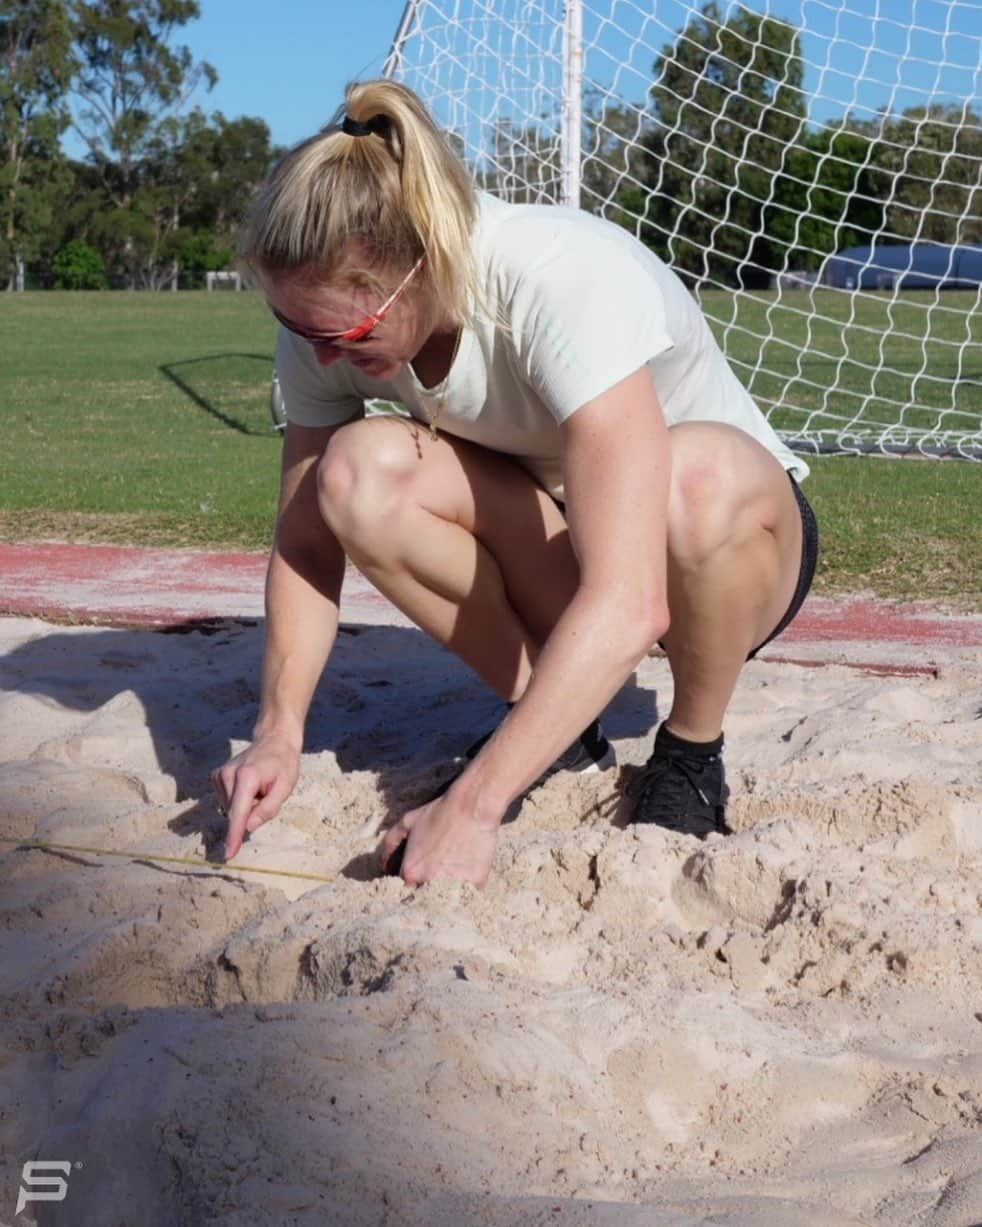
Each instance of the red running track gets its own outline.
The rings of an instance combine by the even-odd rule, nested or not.
[[[51,543],[0,545],[0,613],[99,625],[160,627],[221,618],[257,618],[262,616],[265,555],[253,553],[227,553]],[[898,672],[934,672],[933,665],[901,661],[905,649],[982,648],[982,615],[949,616],[922,603],[898,604],[859,598],[835,599],[811,596],[790,628],[766,651],[766,659],[796,659],[789,655],[774,656],[775,647],[784,652],[792,645],[876,645],[875,660],[867,660],[863,666]],[[342,617],[349,621],[405,624],[405,619],[353,570],[345,582]],[[807,660],[798,663],[828,663],[831,657]]]

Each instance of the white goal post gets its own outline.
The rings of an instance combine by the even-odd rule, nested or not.
[[[982,0],[565,0],[409,0],[383,71],[415,88],[457,143],[479,185],[509,200],[574,204],[623,224],[677,269],[695,293],[732,365],[781,435],[797,450],[982,457]]]
[[[240,291],[242,287],[242,279],[240,273],[233,271],[207,271],[206,276],[206,287],[208,291]]]

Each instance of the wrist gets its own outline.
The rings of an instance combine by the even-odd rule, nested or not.
[[[283,716],[273,717],[261,715],[258,720],[253,730],[253,741],[268,741],[273,740],[284,742],[290,750],[299,755],[302,751],[303,741],[303,722]]]
[[[476,826],[497,828],[502,821],[512,798],[499,794],[488,779],[481,763],[475,760],[454,782],[448,793],[455,807],[460,809]]]

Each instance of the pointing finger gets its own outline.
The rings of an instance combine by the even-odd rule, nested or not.
[[[240,849],[246,832],[247,820],[252,812],[255,801],[255,785],[250,776],[244,779],[246,771],[240,771],[237,777],[235,788],[228,807],[228,828],[226,836],[226,860],[232,859]]]

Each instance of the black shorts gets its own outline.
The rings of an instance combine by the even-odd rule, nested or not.
[[[817,519],[813,510],[792,474],[788,473],[802,521],[802,540],[801,559],[798,580],[788,608],[772,632],[748,654],[747,660],[753,659],[761,649],[782,633],[797,615],[812,585],[817,564],[819,549],[819,535]],[[554,499],[561,511],[565,512],[564,502]]]
[[[814,578],[819,552],[819,533],[817,519],[811,506],[790,471],[788,475],[798,506],[802,523],[802,543],[800,568],[797,584],[787,609],[775,628],[748,656],[748,660],[753,659],[761,649],[784,631],[797,615],[810,589]]]

